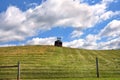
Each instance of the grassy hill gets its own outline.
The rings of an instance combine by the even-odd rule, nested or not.
[[[19,47],[10,47],[0,48],[0,66],[7,66],[16,65],[18,61],[20,61],[21,73],[21,80],[41,80],[45,79],[58,80],[80,80],[96,80],[96,67],[95,60],[97,56],[99,59],[99,64],[100,76],[101,80],[116,80],[120,79],[120,50],[100,50],[102,51],[97,50],[93,50],[75,49],[62,47],[46,46],[21,46]],[[12,80],[16,78],[17,73],[17,69],[15,68],[0,68],[0,80]],[[104,79],[104,78],[108,78],[109,79]],[[88,79],[85,79],[86,78]]]

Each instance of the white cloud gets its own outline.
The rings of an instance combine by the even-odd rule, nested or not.
[[[102,37],[111,37],[111,38],[115,37],[119,37],[120,35],[120,20],[115,20],[111,21],[100,33],[99,36]]]
[[[117,0],[102,0],[103,3],[109,3]]]
[[[77,48],[90,49],[98,49],[97,44],[98,43],[92,42],[90,43],[85,40],[81,39],[77,39],[79,40],[75,40],[68,42],[64,42],[63,44],[65,45],[62,45],[66,47]]]
[[[8,8],[7,11],[0,14],[0,40],[1,42],[15,40],[24,40],[22,39],[26,36],[23,35],[27,32],[22,30],[24,28],[21,26],[21,22],[22,24],[23,22],[26,18],[25,19],[25,14],[18,9],[19,8],[13,7],[12,6]]]
[[[36,3],[31,3],[27,6],[30,7],[34,8],[39,5]]]
[[[33,39],[28,41],[27,44],[28,45],[54,45],[54,43],[56,39],[56,37],[52,37],[44,38],[40,38],[36,37],[38,38],[33,38]]]
[[[68,42],[66,42],[65,41],[64,46],[68,47],[77,48],[92,49],[98,49],[98,47],[96,41],[98,39],[96,35],[93,35],[91,34],[87,36],[86,39],[79,39]]]
[[[103,42],[99,43],[98,49],[120,49],[120,37],[118,38],[116,38],[106,42]]]
[[[77,39],[79,40],[74,40],[69,42],[65,42],[64,41],[63,46],[67,47],[78,48],[82,48],[82,47],[84,44],[84,40],[82,39]]]
[[[43,26],[47,26],[47,28],[54,26],[65,26],[80,27],[80,28],[82,27],[83,28],[90,27],[95,23],[97,22],[98,17],[96,16],[94,16],[94,11],[93,9],[94,7],[88,5],[83,3],[80,4],[78,1],[68,0],[61,0],[63,1],[55,0],[49,0],[45,2],[41,5],[32,10],[32,14],[29,14],[28,12],[29,18],[30,19],[34,20],[33,19],[37,22],[36,23],[40,22],[42,24],[41,27]],[[97,7],[101,8],[98,6],[97,6]],[[87,25],[86,23],[87,21]]]
[[[76,29],[74,30],[71,34],[73,38],[81,36],[83,34],[82,29],[84,29],[92,27],[97,23],[98,23],[101,21],[106,20],[112,17],[113,16],[120,14],[120,12],[117,12],[107,11],[108,4],[114,0],[102,0],[101,2],[94,5],[89,5],[86,3],[82,3],[82,0],[80,3],[80,0],[48,0],[37,6],[34,7],[36,8],[31,8],[24,12],[23,12],[18,8],[14,6],[9,6],[6,12],[0,13],[0,42],[6,42],[18,40],[22,40],[26,39],[26,38],[37,34],[37,31],[44,30],[48,30],[53,28],[54,27],[58,26],[65,27],[70,26]],[[92,48],[96,48],[93,46],[96,46],[96,40],[99,38],[93,35],[89,35],[85,38],[87,39],[80,39],[69,42],[65,42],[65,46],[75,47]],[[120,21],[115,20],[110,23],[100,32],[99,37],[108,36],[118,36],[120,32],[119,33],[120,29],[118,26],[120,26]],[[51,45],[52,41],[56,38],[50,37],[48,38],[33,38],[32,40],[28,41],[28,44],[40,44]]]
[[[100,38],[96,35],[95,35],[90,34],[86,36],[86,41],[90,43],[90,42],[94,42]]]
[[[3,42],[1,41],[7,42],[13,40],[23,40],[27,37],[35,35],[36,30],[47,30],[53,28],[51,27],[60,26],[71,26],[77,28],[75,27],[82,28],[80,27],[85,28],[93,26],[98,20],[98,15],[102,13],[100,12],[104,12],[104,6],[100,4],[93,6],[88,5],[84,3],[80,3],[78,0],[72,1],[74,0],[61,0],[63,1],[57,0],[47,0],[47,1],[40,5],[35,7],[35,8],[28,9],[27,11],[23,12],[18,8],[17,8],[14,6],[10,6],[7,10],[7,11],[0,14],[0,28],[1,28],[0,32],[5,34],[0,35],[0,41]],[[98,8],[102,10],[98,11]]]
[[[13,46],[17,46],[14,44],[3,44],[5,45],[0,45],[0,47],[8,47],[11,46],[9,47]]]
[[[72,38],[74,38],[78,37],[79,38],[82,34],[83,36],[83,32],[81,32],[81,30],[74,30],[71,34]]]
[[[98,36],[101,41],[98,45],[99,45],[98,49],[118,49],[119,48],[120,50],[120,20],[114,20],[112,21],[106,26],[105,27],[98,35]],[[102,38],[103,38],[106,37],[106,41],[104,42],[103,43]]]
[[[100,17],[101,20],[106,20],[111,18],[112,17],[120,14],[120,11],[112,12],[114,11],[108,11],[106,12],[102,15]]]

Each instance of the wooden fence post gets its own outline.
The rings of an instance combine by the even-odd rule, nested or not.
[[[98,58],[96,56],[96,70],[97,78],[99,78],[99,69]]]
[[[20,80],[20,62],[18,62],[18,71],[17,76],[17,80]]]

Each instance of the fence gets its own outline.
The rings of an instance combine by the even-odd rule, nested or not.
[[[100,59],[96,58],[96,74],[99,79],[99,77],[108,78],[106,77],[118,78],[116,77],[120,78],[120,58],[111,58],[111,60],[109,61],[104,61]],[[105,67],[107,68],[104,68]]]
[[[105,62],[98,58],[97,58],[95,59],[94,59],[93,63],[95,64],[91,65],[87,64],[85,65],[88,66],[86,65],[91,66],[91,67],[80,66],[76,66],[72,65],[72,63],[74,63],[72,60],[71,64],[71,66],[59,66],[61,65],[54,66],[56,65],[52,66],[36,66],[34,63],[34,62],[30,64],[27,64],[27,65],[27,66],[28,67],[23,66],[23,68],[21,70],[21,79],[37,79],[50,78],[54,78],[52,79],[57,78],[96,78],[97,76],[97,78],[101,77],[99,78],[110,77],[116,77],[114,78],[119,77],[120,79],[120,65],[119,67],[120,63],[119,65],[120,62],[118,59],[115,59],[116,63],[112,64],[113,63],[108,64]],[[17,71],[17,80],[20,80],[20,63],[19,61],[17,65],[9,66],[0,66],[0,68],[15,68],[19,69]],[[114,66],[114,65],[115,64],[119,64],[116,66]],[[104,70],[104,65],[105,65],[106,68]],[[114,67],[114,69],[112,69],[113,65]],[[76,61],[75,61],[76,63],[78,62]],[[25,64],[27,63],[23,63],[24,64]],[[32,66],[28,66],[29,65],[30,65]],[[69,61],[68,63],[70,63]],[[109,68],[110,66],[111,68]],[[104,64],[103,63],[104,62]]]
[[[96,73],[98,79],[99,77],[99,69],[98,58],[96,56]]]
[[[17,80],[20,80],[20,63],[19,61],[17,65],[7,66],[0,66],[0,68],[17,68]]]

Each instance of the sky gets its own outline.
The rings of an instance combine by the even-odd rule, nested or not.
[[[62,42],[64,47],[78,48],[87,49],[97,50],[116,49],[120,49],[120,0],[0,0],[0,47],[14,46],[35,45],[54,45],[54,41],[58,38],[56,37],[61,37]]]

